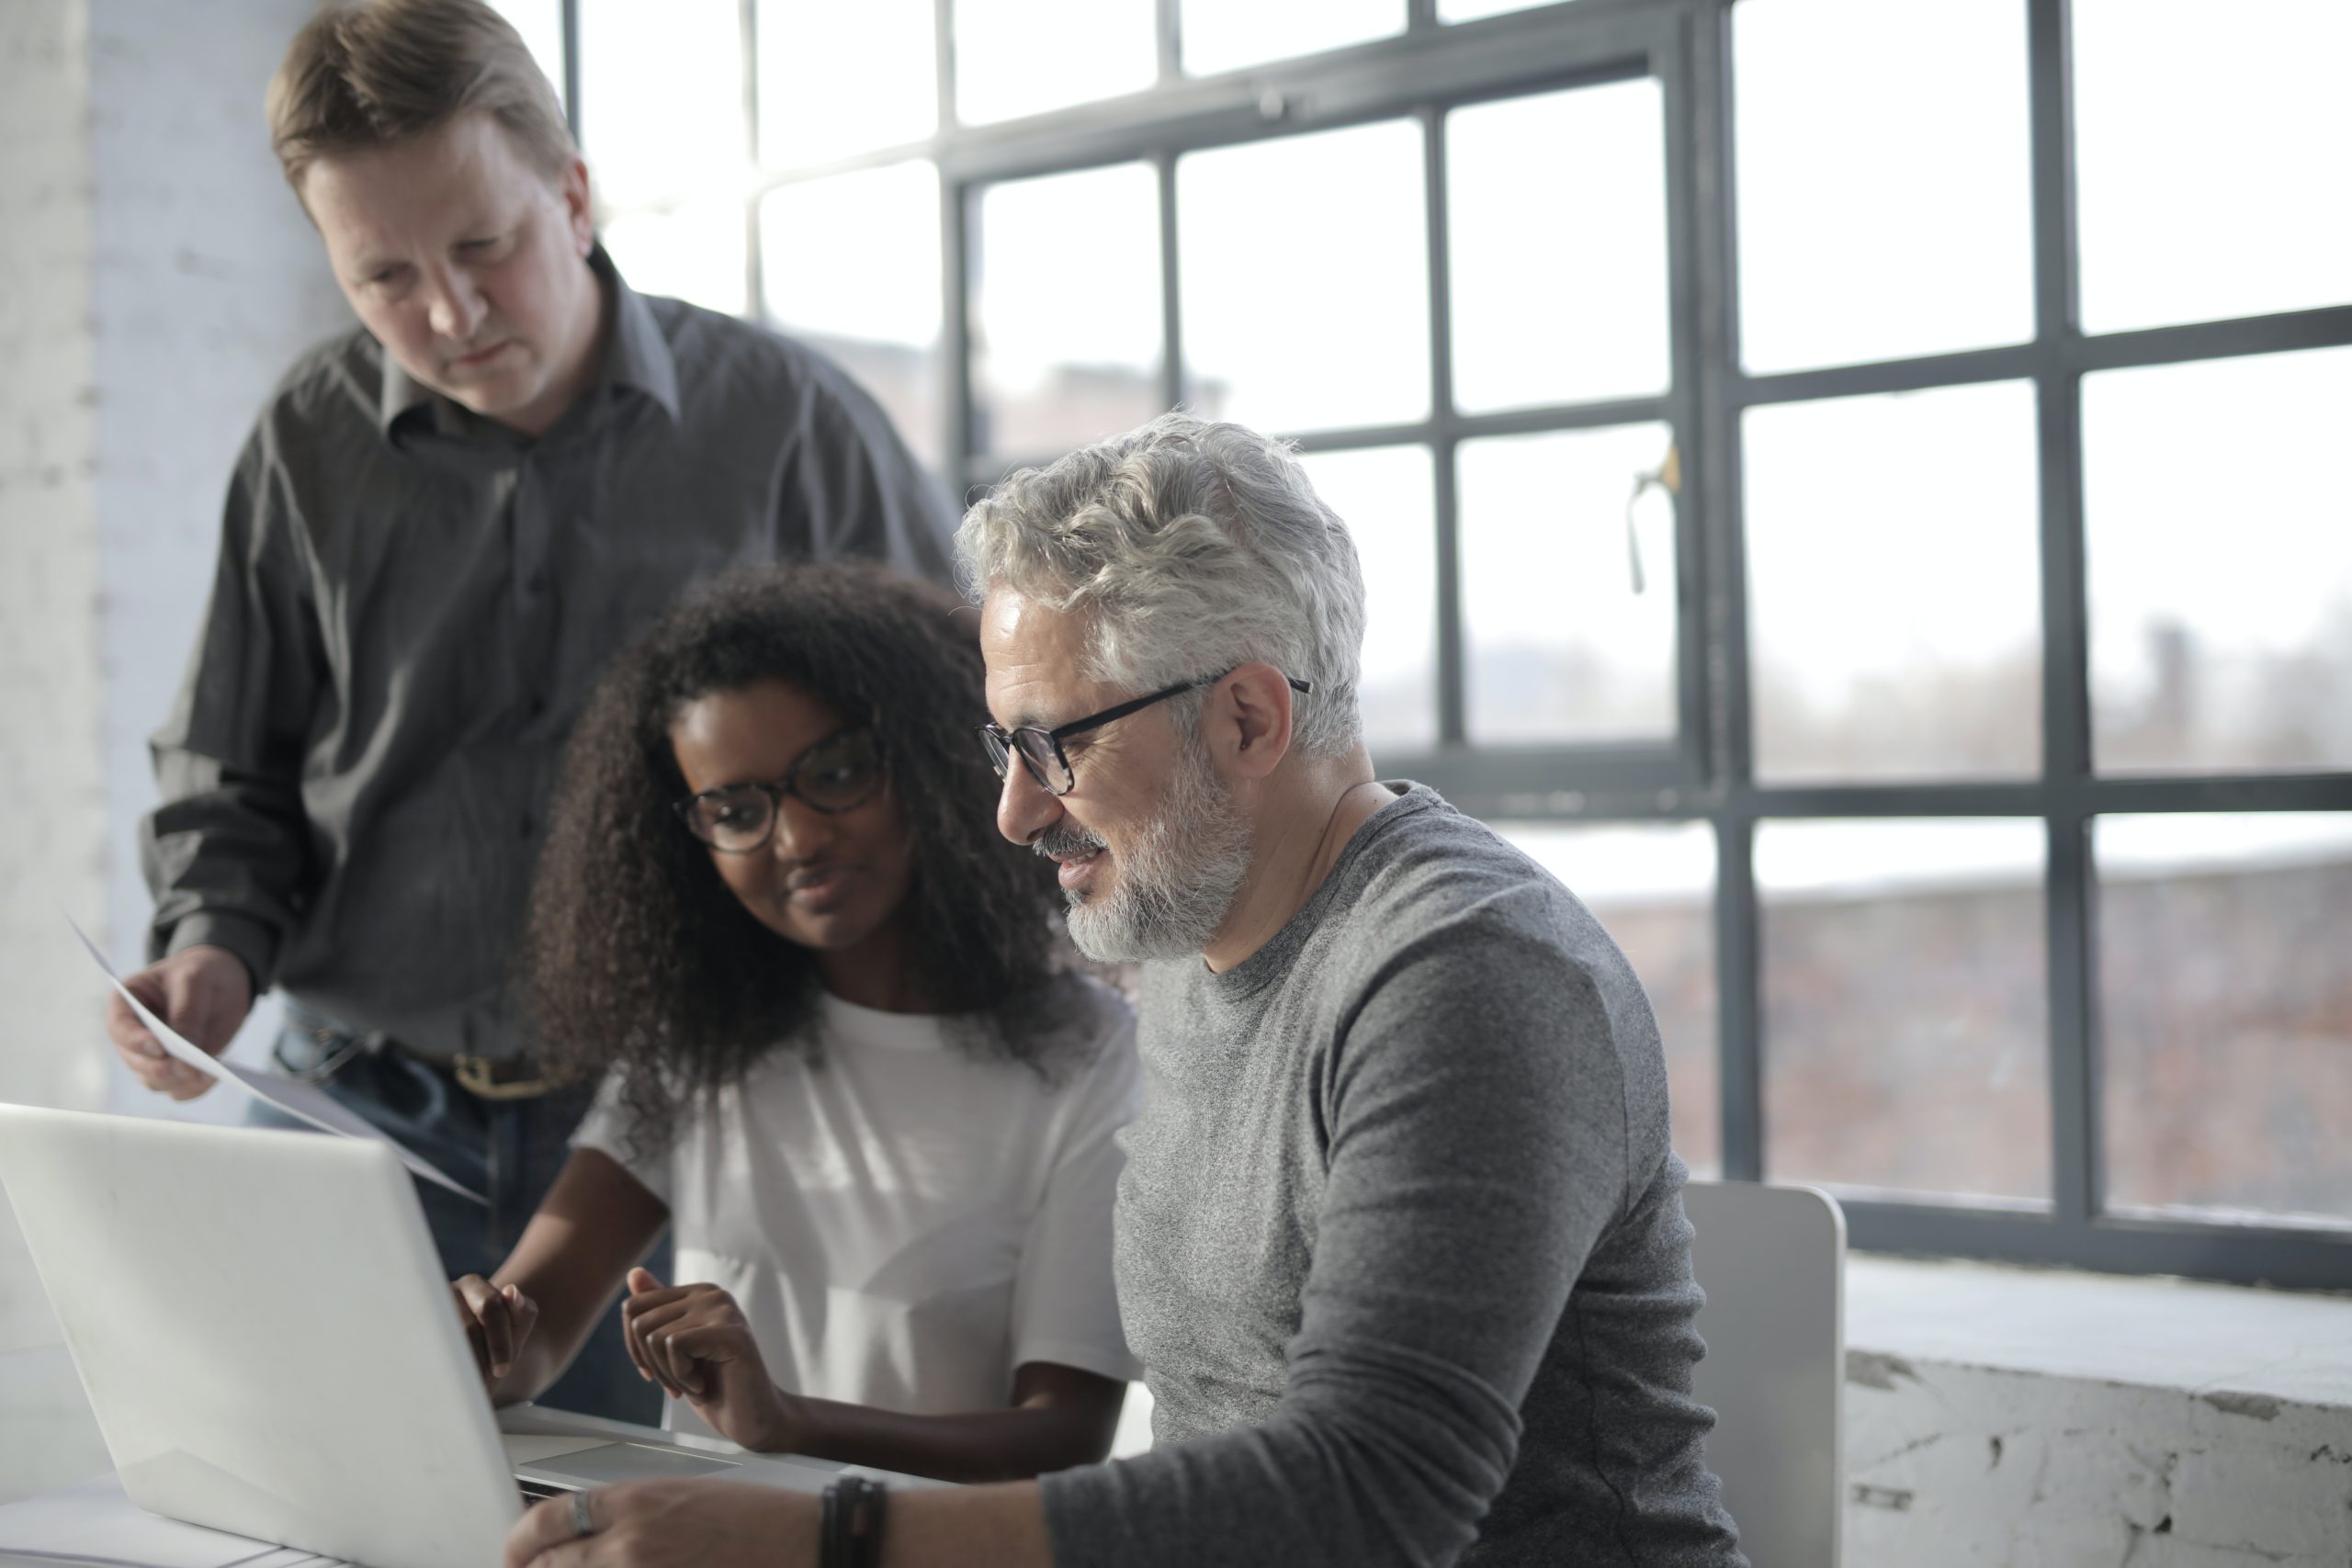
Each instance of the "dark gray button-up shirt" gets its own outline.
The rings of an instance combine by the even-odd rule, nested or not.
[[[324,344],[294,367],[264,411],[230,484],[217,580],[181,697],[153,745],[164,802],[143,826],[142,860],[156,899],[152,953],[210,942],[236,953],[256,977],[334,1017],[434,1056],[514,1055],[520,1041],[501,1006],[547,806],[566,734],[608,657],[689,583],[740,562],[858,555],[944,582],[950,576],[952,510],[870,399],[813,351],[735,319],[628,290],[598,251],[612,316],[603,378],[556,425],[535,442],[471,414],[410,380],[364,331]]]

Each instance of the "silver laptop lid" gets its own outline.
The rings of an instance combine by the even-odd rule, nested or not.
[[[494,1563],[520,1505],[494,1423],[408,1177],[387,1148],[313,1134],[213,1127],[0,1105],[0,1172],[128,1495],[155,1513],[384,1568]]]

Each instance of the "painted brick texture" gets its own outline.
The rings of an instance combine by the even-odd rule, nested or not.
[[[97,1021],[104,989],[58,916],[68,910],[125,966],[137,963],[148,903],[137,869],[135,826],[153,797],[144,744],[175,693],[210,577],[221,494],[240,440],[269,387],[301,348],[349,321],[315,239],[269,152],[261,108],[264,87],[311,0],[254,0],[192,6],[182,0],[8,0],[0,6],[0,995],[8,998],[9,1028],[0,1042],[0,1099],[93,1108],[109,1100],[161,1110],[108,1063]],[[0,1211],[0,1349],[55,1337],[10,1221]],[[198,1102],[214,1118],[234,1108]]]
[[[87,13],[79,0],[23,0],[0,7],[0,996],[6,998],[8,1031],[0,1041],[0,1098],[94,1105],[103,1086],[96,1057],[69,1043],[88,1041],[88,988],[64,986],[71,940],[57,916],[61,907],[96,927],[103,914],[104,794],[97,745],[103,696],[98,668],[99,560],[95,524],[95,382],[90,328],[91,178],[88,157]],[[54,1335],[46,1303],[30,1275],[13,1221],[0,1210],[0,1349]]]
[[[1849,1362],[1847,1390],[1847,1562],[1937,1568],[1997,1564],[2007,1568],[2339,1568],[2352,1561],[2352,1413],[2341,1407],[1934,1362],[1859,1356]]]

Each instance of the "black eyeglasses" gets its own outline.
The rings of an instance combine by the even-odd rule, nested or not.
[[[866,803],[882,786],[887,773],[878,743],[870,729],[861,728],[836,734],[805,751],[784,778],[773,782],[738,784],[706,791],[672,803],[689,832],[713,849],[726,853],[748,853],[763,848],[772,839],[782,796],[790,795],[826,815],[844,813]]]
[[[1012,757],[1017,754],[1029,775],[1041,786],[1058,797],[1074,788],[1074,773],[1061,743],[1065,738],[1106,725],[1170,697],[1216,682],[1233,671],[1229,670],[1218,674],[1181,682],[1050,729],[1028,725],[1008,731],[991,721],[978,728],[998,778],[1006,777]],[[1287,684],[1301,694],[1312,694],[1315,682],[1286,676]]]

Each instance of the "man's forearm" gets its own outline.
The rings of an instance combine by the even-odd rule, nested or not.
[[[894,1492],[888,1499],[881,1568],[967,1568],[978,1563],[992,1568],[1052,1568],[1053,1557],[1039,1486],[1032,1481],[954,1489]]]

